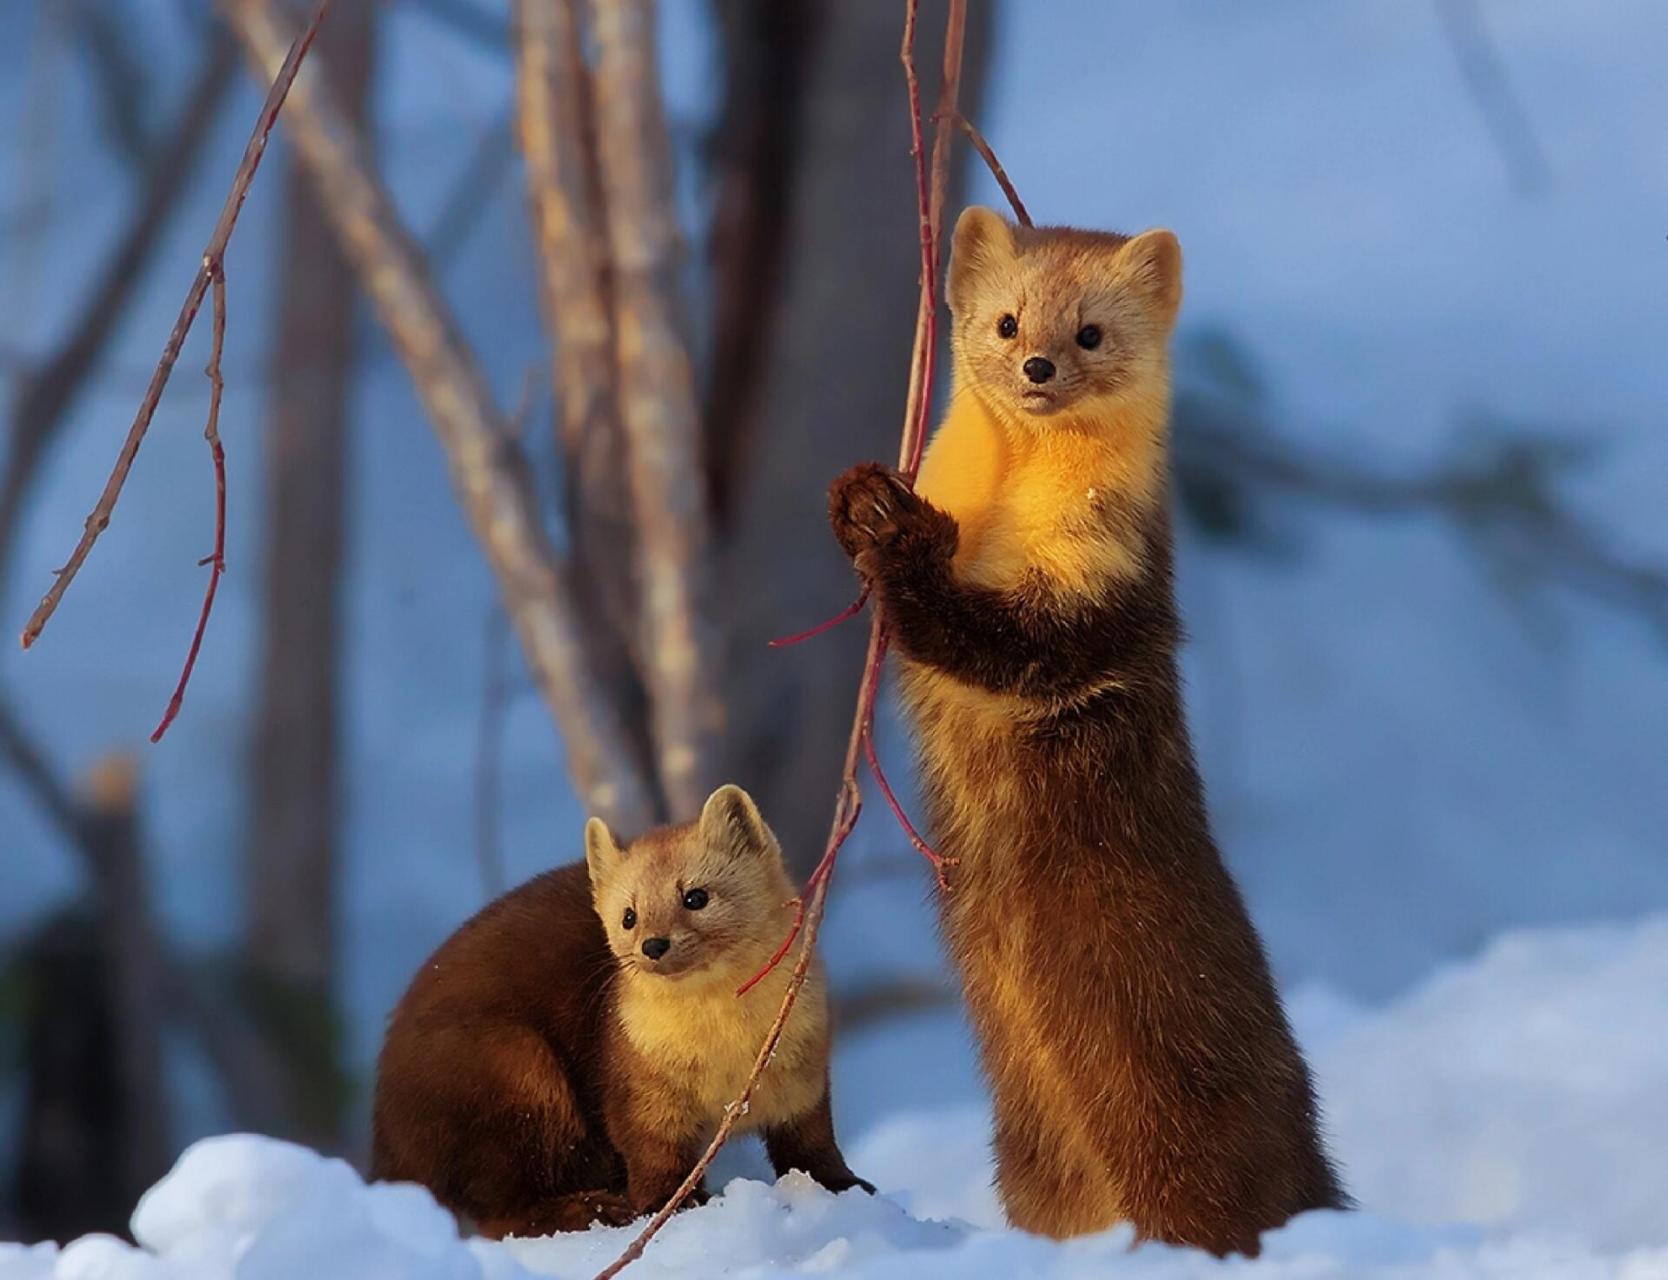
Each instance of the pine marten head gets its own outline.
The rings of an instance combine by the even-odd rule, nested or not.
[[[704,976],[730,980],[740,968],[754,969],[761,947],[774,948],[786,929],[785,906],[794,895],[778,844],[749,794],[730,784],[711,793],[697,822],[657,829],[624,846],[601,819],[592,816],[585,830],[586,855],[594,905],[614,955],[624,972],[660,979]]]
[[[1105,418],[1130,398],[1168,389],[1168,344],[1181,299],[1181,254],[1176,237],[1168,230],[1152,230],[1133,237],[1107,232],[1013,226],[989,208],[970,207],[961,215],[954,232],[948,286],[958,383],[974,392],[1000,419],[1044,423],[1054,417]]]

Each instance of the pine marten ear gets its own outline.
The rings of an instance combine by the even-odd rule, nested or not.
[[[998,213],[984,206],[969,206],[959,217],[954,231],[948,277],[948,301],[953,312],[964,312],[978,279],[1011,262],[1015,254],[1012,228]]]
[[[1118,263],[1120,273],[1157,306],[1166,328],[1174,323],[1182,297],[1182,262],[1179,242],[1171,230],[1155,229],[1143,233],[1128,241],[1119,252]]]
[[[714,791],[705,803],[699,822],[700,834],[709,847],[740,853],[759,853],[775,850],[775,840],[754,801],[742,788],[727,783]]]
[[[608,826],[601,818],[593,816],[588,821],[585,828],[585,852],[589,876],[593,885],[599,884],[624,855],[623,849]]]

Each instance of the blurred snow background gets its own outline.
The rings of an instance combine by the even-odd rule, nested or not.
[[[1496,574],[1437,513],[1365,517],[1297,498],[1276,503],[1278,554],[1191,535],[1180,563],[1193,720],[1223,847],[1247,892],[1315,1060],[1346,1176],[1368,1214],[1300,1223],[1271,1243],[1268,1274],[1668,1274],[1666,935],[1648,916],[1668,909],[1665,637],[1628,610]],[[1187,255],[1183,377],[1211,335],[1227,335],[1262,383],[1262,409],[1284,439],[1399,474],[1427,468],[1481,421],[1578,436],[1593,449],[1560,493],[1623,557],[1668,564],[1663,297],[1668,296],[1667,11],[1658,0],[1487,0],[1479,6],[1544,163],[1525,191],[1469,98],[1437,4],[1136,4],[1010,0],[998,6],[983,127],[1039,221],[1177,230]],[[361,1086],[387,1010],[418,960],[480,902],[469,793],[489,585],[401,366],[373,343],[358,380],[344,688],[349,692],[342,992]],[[841,1046],[835,1107],[855,1162],[915,1213],[977,1225],[925,1229],[886,1207],[748,1187],[669,1229],[665,1258],[875,1274],[1090,1274],[1123,1245],[1048,1246],[991,1236],[980,1090],[964,1027],[931,993],[945,984],[921,876],[891,874],[901,841],[876,809],[854,839],[825,938],[836,985],[855,993],[880,978],[918,983],[927,1007],[868,1022]],[[37,653],[0,646],[0,683],[67,765],[144,734],[170,689],[201,587],[195,564],[210,524],[197,339],[162,407],[117,519]],[[233,564],[183,719],[142,765],[154,885],[169,933],[205,955],[234,939],[256,584],[250,547],[261,521],[252,432],[262,398],[275,166],[261,178],[234,247],[225,431],[231,456]],[[258,99],[245,84],[102,377],[81,402],[36,495],[0,609],[16,625],[75,535],[168,326]],[[451,172],[435,155],[461,156],[507,106],[505,64],[399,3],[384,17],[376,109],[383,169],[410,221],[432,227]],[[122,223],[112,159],[96,146],[52,150],[53,221],[41,255],[0,238],[0,335],[8,352],[49,348],[99,245]],[[543,351],[519,184],[511,178],[441,278],[506,404]],[[560,786],[559,742],[529,689],[515,696],[505,731],[505,847],[514,879],[575,856],[582,814]],[[173,1182],[170,1225],[140,1239],[169,1258],[222,1257],[204,1233],[256,1233],[345,1176],[254,1146],[203,1171],[259,1205],[184,1204],[197,1181]],[[75,892],[79,875],[21,789],[0,771],[0,946]],[[409,1196],[342,1192],[350,1233],[390,1250],[355,1274],[406,1274],[403,1249],[431,1248],[437,1275],[514,1274],[493,1250],[458,1251]],[[714,48],[705,4],[666,0],[662,36],[669,103],[680,131],[711,120]],[[22,189],[26,41],[0,46],[0,217]],[[577,1276],[617,1240],[517,1248],[521,1266]],[[218,1102],[185,1063],[183,1140],[217,1129]],[[138,0],[150,59],[171,67],[176,5]],[[90,95],[71,89],[54,96],[65,142],[95,132]],[[65,1254],[59,1275],[149,1275],[140,1262],[74,1262]],[[17,1093],[0,1075],[0,1152],[14,1131]],[[1196,1261],[1143,1251],[1153,1275],[1191,1274]],[[1384,1227],[1379,1221],[1477,1226],[1457,1235]]]

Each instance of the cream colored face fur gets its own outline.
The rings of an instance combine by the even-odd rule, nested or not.
[[[1167,383],[1166,348],[1181,300],[1181,256],[1174,234],[1156,229],[1131,238],[1113,233],[1014,227],[988,208],[970,207],[955,227],[948,287],[956,361],[963,378],[991,412],[1004,420],[1045,426],[1054,417],[1101,419],[1118,411],[1125,392]],[[1025,363],[1039,358],[1053,366],[1053,375],[1041,383],[1028,376]]]
[[[586,827],[586,854],[594,904],[613,953],[625,972],[658,981],[676,979],[682,982],[731,981],[738,970],[756,968],[760,948],[774,949],[787,923],[784,905],[794,896],[778,845],[751,798],[740,788],[728,784],[711,794],[697,823],[655,830],[624,848],[602,820],[592,817]],[[660,938],[670,944],[658,959],[644,949],[644,944]],[[699,890],[705,904],[692,908],[690,894]]]

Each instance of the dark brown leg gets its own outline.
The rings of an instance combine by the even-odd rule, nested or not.
[[[555,1196],[525,1211],[480,1220],[476,1224],[477,1234],[497,1240],[507,1236],[536,1238],[569,1231],[582,1231],[597,1222],[612,1226],[628,1224],[636,1218],[625,1196],[609,1191],[591,1191]]]
[[[873,1195],[875,1190],[871,1184],[855,1175],[846,1164],[836,1142],[828,1093],[826,1088],[818,1104],[788,1123],[767,1129],[764,1134],[767,1152],[778,1177],[794,1169],[803,1171],[828,1190],[839,1192],[856,1186]]]
[[[657,1211],[679,1187],[700,1156],[701,1146],[697,1135],[691,1138],[649,1132],[646,1127],[615,1125],[612,1136],[625,1162],[627,1174],[627,1201],[638,1214]],[[697,1187],[686,1204],[704,1204],[707,1194],[704,1183]]]

